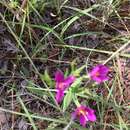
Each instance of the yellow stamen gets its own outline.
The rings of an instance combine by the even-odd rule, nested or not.
[[[88,114],[85,110],[81,109],[80,109],[78,113],[78,115],[82,115],[81,114],[85,116]]]

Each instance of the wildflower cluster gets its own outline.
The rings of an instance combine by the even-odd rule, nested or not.
[[[55,98],[58,104],[60,104],[62,101],[64,97],[65,90],[67,90],[71,85],[72,84],[75,82],[76,78],[74,75],[69,75],[68,77],[64,77],[64,75],[62,71],[58,70],[55,74],[55,82],[56,94]],[[92,121],[92,122],[96,121],[96,118],[95,111],[89,107],[79,104],[78,104],[76,109],[75,110],[72,114],[72,119],[74,120],[75,118],[79,118],[80,122],[80,123],[84,128],[85,126],[88,121]],[[88,74],[88,78],[94,81],[98,84],[102,83],[103,82],[108,80],[109,79],[108,76],[109,68],[104,65],[100,64],[101,65],[98,65],[93,68],[92,69]]]

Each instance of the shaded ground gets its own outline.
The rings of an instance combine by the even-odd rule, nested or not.
[[[88,66],[90,67],[96,64],[104,62],[109,56],[109,52],[114,52],[125,43],[129,38],[129,32],[130,26],[129,13],[130,3],[126,1],[115,5],[115,9],[111,9],[107,2],[96,2],[103,5],[96,9],[89,11],[91,15],[97,18],[97,19],[84,15],[70,25],[64,33],[63,27],[66,25],[67,21],[63,24],[55,29],[50,34],[46,35],[50,30],[67,18],[77,15],[77,12],[67,7],[74,7],[80,9],[87,9],[97,3],[93,0],[71,0],[66,3],[66,7],[61,8],[59,11],[57,6],[50,4],[45,5],[45,7],[39,8],[42,2],[34,5],[36,11],[29,7],[30,14],[29,12],[27,17],[18,7],[11,8],[8,2],[0,3],[0,12],[3,17],[0,18],[0,87],[0,101],[1,107],[18,112],[24,112],[16,98],[17,97],[16,93],[19,92],[24,103],[30,112],[53,118],[57,118],[63,115],[54,108],[50,106],[51,99],[46,95],[41,97],[25,88],[28,84],[28,80],[39,86],[44,88],[44,85],[41,81],[33,65],[29,60],[23,49],[22,49],[16,40],[20,40],[20,42],[31,59],[39,72],[43,74],[45,69],[48,69],[50,75],[54,78],[54,73],[57,68],[60,68],[65,71],[65,69],[70,67],[70,63],[75,59],[77,59],[77,66],[79,67],[86,63],[88,57]],[[107,63],[111,68],[111,80],[109,84],[110,89],[114,80],[113,78],[117,72],[118,79],[117,79],[113,90],[113,94],[116,101],[123,106],[127,106],[130,102],[130,73],[129,69],[130,65],[129,58],[121,57],[117,56],[116,58]],[[6,130],[12,127],[12,129],[27,130],[32,129],[30,124],[25,117],[6,113],[0,111],[0,122],[2,130]],[[108,124],[118,123],[117,118],[114,113],[115,110],[109,106],[106,110],[107,113],[104,119],[103,123],[110,123]],[[39,120],[34,120],[39,130],[47,129],[48,126],[57,124]],[[93,48],[97,50],[97,52],[92,52],[90,56],[90,51],[81,50],[81,48],[76,49],[69,47],[63,47],[63,45],[75,46],[87,48]],[[123,117],[125,122],[130,123],[129,116],[130,112],[127,107],[123,112]],[[97,129],[112,130],[113,128],[109,126],[101,126],[100,122],[95,125],[95,130]],[[26,2],[25,3],[19,2],[19,6],[26,10],[27,6]],[[109,90],[105,89],[102,97],[107,98]],[[129,54],[130,52],[129,45],[122,51]],[[99,53],[98,50],[105,50],[107,53]],[[23,21],[25,15],[26,16],[25,25]],[[78,36],[71,36],[74,34],[81,34]],[[63,125],[58,125],[59,129],[61,129]],[[14,32],[15,36],[14,37],[12,31]],[[71,107],[69,111],[72,111]]]

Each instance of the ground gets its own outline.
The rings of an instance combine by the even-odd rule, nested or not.
[[[29,0],[11,0],[1,0],[0,3],[0,107],[0,126],[2,130],[64,130],[126,130],[130,130],[130,70],[129,72],[130,64],[130,31],[129,33],[130,27],[130,2],[126,0]],[[55,82],[54,78],[55,72],[59,69],[63,71],[67,75],[73,72],[71,70],[77,70],[85,65],[77,77],[87,73],[93,67],[99,64],[104,64],[109,67],[109,79],[107,82],[97,85],[92,81],[87,84],[85,80],[81,82],[79,90],[75,90],[79,101],[83,104],[87,105],[94,109],[96,113],[97,119],[94,123],[91,122],[87,123],[86,128],[82,127],[77,119],[71,124],[71,113],[75,110],[76,106],[73,100],[67,107],[63,104],[56,105],[55,100]],[[70,97],[66,99],[69,102]]]

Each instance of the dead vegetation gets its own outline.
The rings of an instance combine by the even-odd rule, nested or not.
[[[115,52],[126,43],[129,42],[130,18],[129,19],[130,7],[130,2],[126,0],[119,1],[114,0],[110,3],[106,0],[72,0],[68,1],[56,0],[47,1],[49,0],[40,1],[30,0],[32,1],[24,0],[11,2],[11,1],[0,1],[0,96],[0,106],[1,104],[0,113],[0,125],[2,130],[29,130],[33,129],[32,124],[31,124],[25,111],[27,109],[33,119],[38,130],[45,130],[62,129],[66,125],[66,121],[64,121],[64,115],[67,119],[68,112],[72,111],[73,106],[64,114],[59,112],[55,107],[52,100],[49,96],[48,92],[31,91],[27,89],[29,80],[33,83],[35,87],[45,88],[44,84],[39,77],[39,73],[43,74],[46,69],[49,71],[50,76],[54,78],[54,73],[57,68],[60,68],[65,71],[70,65],[75,58],[78,68],[87,62],[88,66],[89,67],[99,63],[103,63]],[[108,84],[108,88],[106,87],[101,95],[99,95],[99,104],[95,106],[101,114],[95,126],[91,126],[93,130],[129,130],[130,124],[130,69],[129,71],[130,65],[130,44],[107,63],[111,69],[110,80]],[[25,110],[17,98],[18,94],[26,107]],[[72,130],[81,129],[80,125],[74,124]],[[36,114],[41,117],[47,117],[47,119],[35,117]],[[91,10],[84,13],[85,8]],[[88,50],[83,50],[82,48],[88,48]],[[57,119],[61,119],[59,124]],[[104,104],[106,100],[108,104]],[[99,7],[92,7],[96,5]],[[95,50],[89,50],[90,49],[96,49]],[[101,112],[102,108],[104,112]]]

